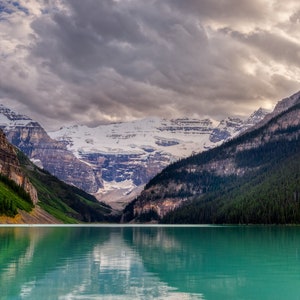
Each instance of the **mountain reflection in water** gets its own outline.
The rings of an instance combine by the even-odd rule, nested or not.
[[[296,227],[148,227],[0,227],[0,299],[212,299],[293,299],[300,295],[300,259],[299,255],[300,239],[300,228]]]

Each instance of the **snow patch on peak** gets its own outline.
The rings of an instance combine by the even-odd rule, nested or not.
[[[219,143],[223,142],[240,134],[244,132],[250,128],[264,119],[266,115],[271,112],[268,110],[263,108],[259,108],[259,109],[252,113],[249,118],[244,121],[239,118],[235,117],[228,117],[220,122],[218,126],[215,128],[210,136],[210,141],[214,143]]]
[[[2,104],[0,104],[0,126],[3,130],[6,127],[26,126],[30,123],[33,122],[35,122],[30,118],[28,116],[17,113],[6,107]]]
[[[271,113],[271,111],[270,109],[262,108],[257,109],[259,110],[254,111],[246,121],[245,123],[250,126],[253,125],[254,125],[263,119],[267,114]]]

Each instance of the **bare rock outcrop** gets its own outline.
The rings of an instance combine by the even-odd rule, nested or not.
[[[38,198],[36,189],[31,183],[27,177],[23,173],[19,161],[17,157],[16,150],[7,140],[5,135],[1,129],[0,131],[0,174],[6,176],[10,179],[17,183],[19,186],[23,187],[26,192],[28,192],[34,204],[38,203]]]

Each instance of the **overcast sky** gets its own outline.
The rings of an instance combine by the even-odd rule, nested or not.
[[[259,107],[271,107],[279,100],[300,90],[300,1],[296,0],[89,0],[22,0],[18,1],[0,0],[0,102],[28,115],[42,123],[48,129],[57,127],[67,123],[78,123],[92,126],[107,122],[124,121],[151,116],[172,117],[189,116],[202,118],[208,116],[218,120],[227,115],[248,115]]]

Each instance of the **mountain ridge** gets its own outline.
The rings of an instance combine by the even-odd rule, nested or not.
[[[265,178],[269,176],[268,172],[262,175],[264,168],[270,172],[272,164],[276,165],[277,160],[282,160],[286,154],[288,163],[289,156],[293,155],[293,151],[299,151],[298,143],[300,113],[300,94],[296,93],[289,98],[283,99],[275,108],[260,124],[222,145],[213,149],[180,161],[171,165],[155,177],[146,185],[145,189],[138,198],[125,209],[123,220],[127,221],[138,220],[160,220],[173,211],[180,213],[180,208],[194,199],[208,199],[210,195],[214,195],[215,199],[219,199],[224,204],[216,203],[210,198],[209,202],[218,205],[218,209],[226,204],[220,195],[229,193],[228,189],[238,190],[234,184],[244,187],[246,183],[243,178],[249,177],[249,181],[255,181],[251,174]],[[207,205],[206,210],[213,209]],[[187,214],[184,220],[189,220]],[[289,179],[282,178],[283,182]],[[193,204],[188,204],[194,209]],[[267,182],[267,178],[261,181]],[[252,189],[256,189],[254,183]],[[280,168],[285,169],[281,164]],[[171,216],[168,220],[172,220]]]
[[[117,209],[122,210],[125,204],[134,199],[139,191],[147,182],[168,165],[177,160],[213,147],[236,135],[254,125],[267,111],[260,109],[244,121],[235,117],[229,117],[220,122],[209,119],[181,118],[168,120],[155,117],[124,123],[109,124],[91,128],[81,125],[76,125],[62,128],[55,132],[46,132],[41,125],[30,118],[14,112],[0,104],[0,126],[5,132],[9,141],[20,149],[37,165],[47,170],[65,182],[78,187],[96,196],[98,200],[105,201]]]

